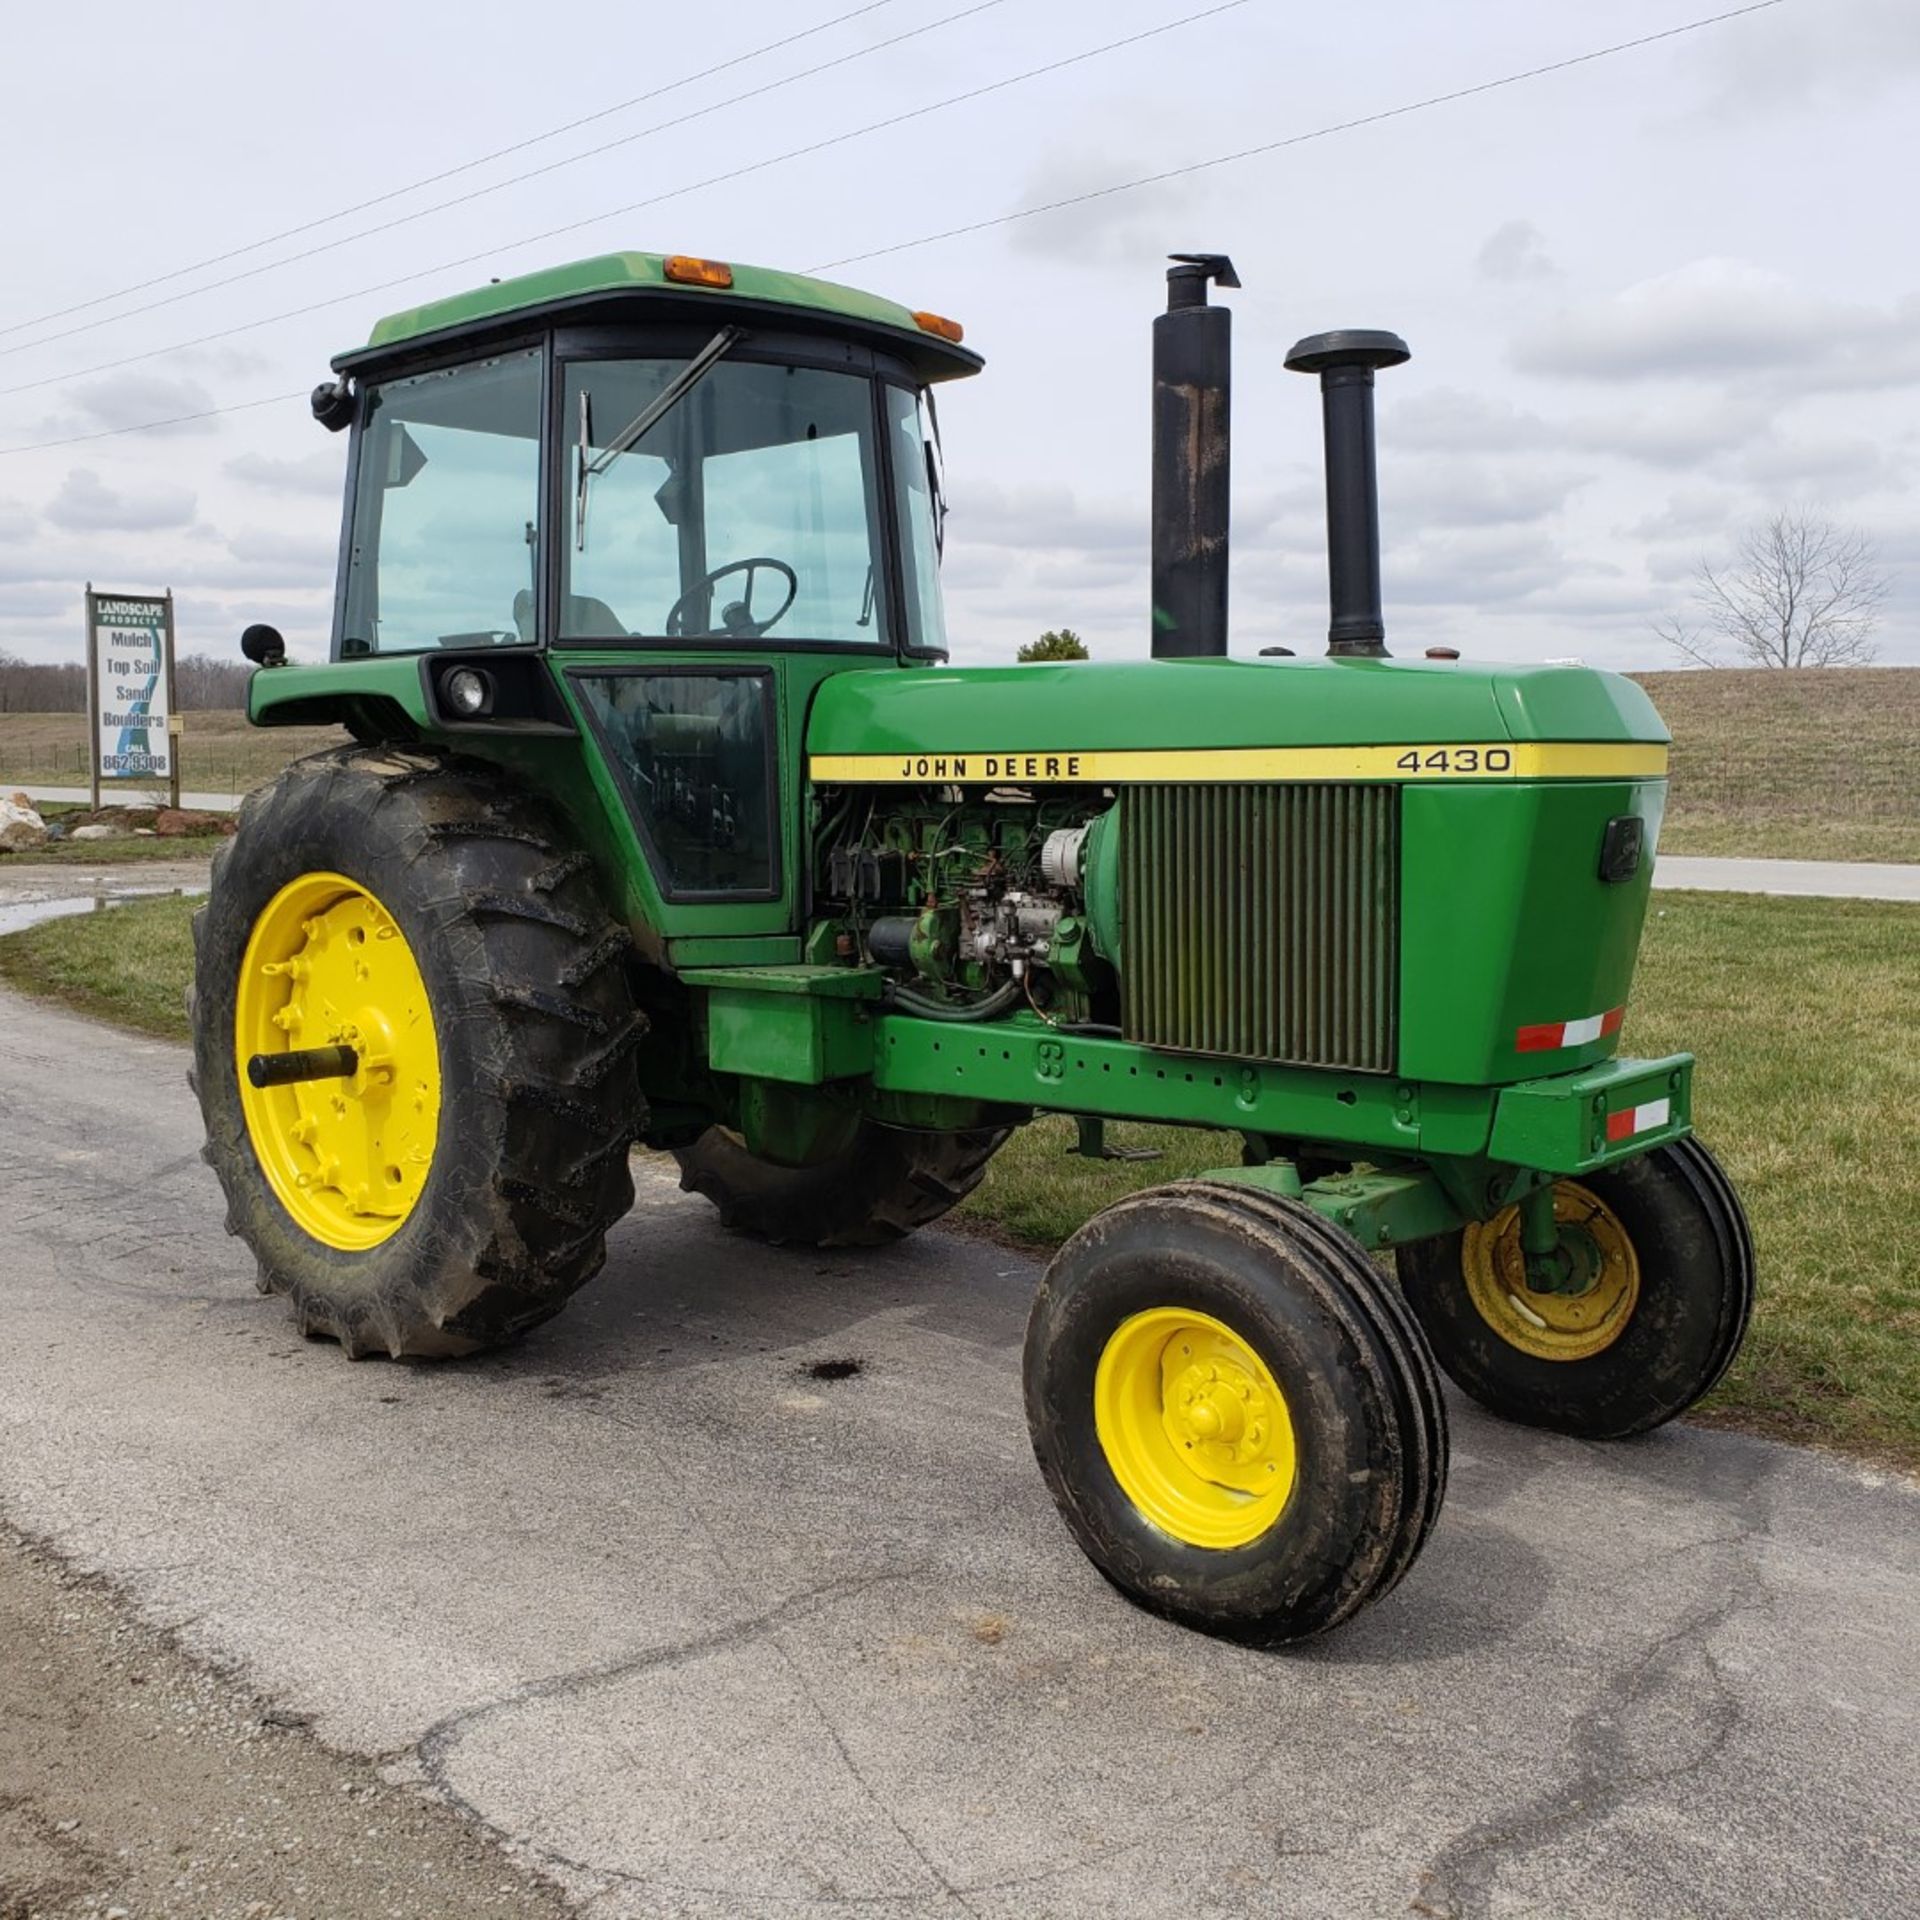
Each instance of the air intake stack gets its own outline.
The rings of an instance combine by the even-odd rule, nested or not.
[[[1285,359],[1287,369],[1320,375],[1323,407],[1330,597],[1329,655],[1379,657],[1386,656],[1382,610],[1373,387],[1375,369],[1403,364],[1411,352],[1398,335],[1384,331],[1340,329],[1299,340]]]
[[[1168,271],[1168,308],[1154,323],[1151,567],[1151,651],[1155,657],[1213,656],[1227,653],[1231,311],[1208,304],[1209,281],[1231,289],[1241,284],[1228,257],[1218,254],[1180,254]]]

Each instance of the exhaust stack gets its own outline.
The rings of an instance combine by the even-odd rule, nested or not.
[[[1287,369],[1320,375],[1323,409],[1331,618],[1328,651],[1331,656],[1386,656],[1382,611],[1373,388],[1375,369],[1400,365],[1411,357],[1406,343],[1390,331],[1338,330],[1304,338],[1286,356]]]
[[[1156,657],[1212,656],[1227,653],[1231,311],[1208,305],[1209,281],[1229,289],[1241,286],[1230,260],[1222,254],[1180,254],[1168,270],[1168,306],[1153,326],[1151,590],[1151,653]]]

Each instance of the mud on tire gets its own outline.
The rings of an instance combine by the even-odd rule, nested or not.
[[[335,1338],[351,1354],[453,1356],[500,1343],[550,1316],[603,1265],[605,1233],[633,1204],[628,1149],[645,1116],[633,1055],[642,1029],[628,973],[632,945],[598,901],[587,856],[572,850],[548,811],[489,768],[422,749],[347,748],[298,761],[244,804],[237,835],[216,855],[208,904],[195,916],[194,1073],[209,1138],[203,1153],[227,1195],[227,1224],[257,1255],[260,1289],[286,1295],[302,1332]],[[397,1231],[366,1251],[344,1251],[313,1238],[290,1217],[267,1181],[246,1130],[236,1057],[235,1018],[239,968],[256,918],[285,884],[313,872],[337,872],[378,896],[412,949],[425,982],[440,1052],[441,1116],[425,1187]]]

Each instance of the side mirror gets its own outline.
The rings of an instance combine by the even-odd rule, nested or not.
[[[285,641],[279,631],[269,624],[251,624],[243,631],[240,642],[242,654],[258,667],[269,668],[284,665],[286,657]]]
[[[310,408],[315,420],[330,432],[338,432],[350,424],[354,411],[354,399],[347,380],[343,377],[331,383],[323,383],[314,389],[310,398]]]

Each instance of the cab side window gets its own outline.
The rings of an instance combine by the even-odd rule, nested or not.
[[[532,616],[538,567],[537,524],[543,358],[538,351],[526,351],[379,384],[367,396],[361,434],[341,638],[343,654],[415,652],[437,647],[524,643],[534,639]]]

